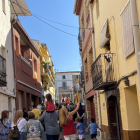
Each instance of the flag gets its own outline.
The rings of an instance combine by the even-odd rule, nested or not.
[[[69,100],[67,96],[66,98],[66,102],[64,102],[68,105],[69,104]]]
[[[70,91],[72,88],[72,86],[69,86]]]
[[[78,78],[77,83],[79,83],[79,75]]]
[[[78,88],[77,86],[77,90],[76,99],[76,103],[78,103],[79,99],[79,95]]]

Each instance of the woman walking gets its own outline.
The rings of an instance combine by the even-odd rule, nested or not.
[[[1,113],[0,126],[0,140],[9,140],[8,134],[11,132],[11,122],[9,118],[9,111],[6,110]]]
[[[73,115],[78,111],[80,103],[80,100],[77,105],[76,109],[71,112],[68,112],[66,108],[64,107],[61,108],[59,112],[60,116],[59,121],[61,127],[63,127],[63,133],[65,140],[76,140],[77,134],[76,136],[76,131],[74,125],[73,119]]]
[[[27,138],[27,140],[40,140],[40,138],[43,134],[44,130],[42,125],[41,124],[38,120],[35,120],[35,116],[33,112],[29,112],[28,115],[29,119],[25,126],[25,128],[24,132]]]
[[[23,131],[24,133],[24,128],[27,121],[23,118],[23,111],[21,110],[17,110],[15,114],[15,116],[12,123],[12,130],[13,128],[13,127],[17,125],[18,129],[20,133],[20,138],[15,140],[24,140],[24,135]]]

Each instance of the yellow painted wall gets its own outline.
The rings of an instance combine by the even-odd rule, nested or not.
[[[98,55],[102,53],[106,53],[106,52],[105,48],[99,48],[100,38],[100,33],[103,26],[107,18],[108,18],[108,22],[109,32],[111,37],[110,41],[111,53],[115,53],[116,55],[116,63],[115,65],[117,69],[117,79],[118,81],[121,77],[126,75],[136,70],[137,70],[135,53],[134,53],[127,58],[124,57],[123,42],[122,33],[121,18],[120,13],[121,11],[124,7],[128,0],[114,0],[116,1],[108,0],[96,0],[98,1],[94,1],[93,11],[94,27],[95,41],[96,57],[98,57]],[[138,79],[137,75],[136,75],[129,78],[131,86],[136,85],[136,88],[138,92],[134,91],[138,94],[133,94],[132,95],[133,91],[132,89],[127,95],[125,89],[124,81],[121,82],[119,86],[120,92],[120,98],[122,125],[124,130],[129,130],[140,129],[140,127],[138,127],[136,123],[132,125],[132,124],[128,122],[131,120],[132,116],[131,117],[132,114],[128,111],[130,107],[130,105],[137,96],[138,98],[138,102],[140,107],[140,94],[137,84],[138,86]],[[104,125],[108,125],[107,112],[102,107],[104,101],[105,103],[105,99],[104,94],[100,95],[101,104],[101,108],[102,122]],[[138,18],[140,21],[140,0],[136,0],[137,4],[138,14]],[[139,108],[135,108],[135,110],[139,111],[140,109]],[[135,107],[135,105],[132,106]]]
[[[105,95],[103,94],[102,94],[100,96],[100,102],[101,110],[102,124],[108,126],[108,122],[107,111],[106,103],[105,99]],[[103,107],[103,103],[105,103],[105,107]]]
[[[137,95],[136,86],[130,86],[132,87],[125,88],[125,95],[126,101],[127,111],[128,125],[128,129],[131,130],[140,130],[140,114],[138,110],[139,110]]]

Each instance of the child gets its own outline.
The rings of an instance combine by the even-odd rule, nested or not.
[[[75,120],[77,124],[76,127],[77,130],[78,128],[79,140],[85,140],[84,137],[84,130],[83,125],[80,121],[80,118],[76,118]]]
[[[38,120],[35,120],[35,116],[33,112],[29,112],[28,115],[29,121],[26,123],[24,131],[27,138],[27,140],[42,140],[40,138],[42,135],[44,131],[44,130],[41,124]]]
[[[52,98],[51,94],[47,94],[46,97],[47,101],[46,102],[46,111],[50,112],[55,111],[55,106],[53,101]]]
[[[95,119],[93,118],[91,118],[91,122],[88,128],[88,132],[90,129],[91,139],[91,140],[95,140],[93,139],[98,140],[96,139],[97,133],[97,128],[102,131],[95,122]]]

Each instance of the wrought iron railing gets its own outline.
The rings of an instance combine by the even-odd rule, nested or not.
[[[100,54],[92,65],[91,68],[92,73],[93,89],[95,89],[105,83],[107,83],[109,87],[109,83],[116,81],[117,81],[116,76],[116,55],[112,53],[107,53],[105,54]]]
[[[5,86],[6,82],[6,59],[4,58],[0,55],[0,81],[3,81],[1,82],[0,83],[4,86]],[[3,85],[3,84],[4,84],[5,85]]]

